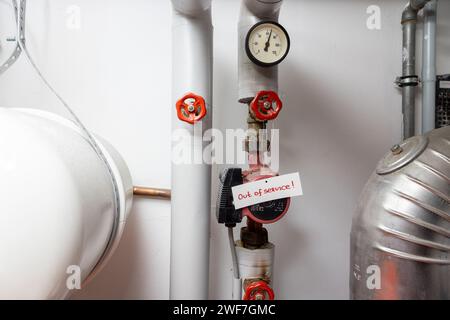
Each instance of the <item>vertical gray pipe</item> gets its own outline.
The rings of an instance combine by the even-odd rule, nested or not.
[[[435,128],[435,116],[436,94],[436,30],[437,18],[436,14],[437,10],[437,0],[431,0],[424,8],[423,14],[424,16],[423,52],[422,75],[423,88],[422,107],[422,132],[427,133]]]
[[[403,36],[402,73],[402,78],[404,82],[402,85],[402,101],[403,123],[403,138],[406,139],[415,135],[415,96],[417,83],[410,80],[416,78],[416,28],[418,11],[409,6],[404,11],[402,17]]]
[[[403,123],[403,138],[406,139],[415,135],[415,100],[416,86],[418,85],[419,81],[416,71],[416,31],[418,12],[431,0],[411,0],[403,12],[402,17],[403,38],[402,69],[402,77],[398,80],[398,84],[402,87],[402,101]]]

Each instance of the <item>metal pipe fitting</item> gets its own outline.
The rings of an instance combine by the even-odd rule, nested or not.
[[[410,0],[409,6],[414,10],[419,11],[424,8],[424,6],[431,0]]]

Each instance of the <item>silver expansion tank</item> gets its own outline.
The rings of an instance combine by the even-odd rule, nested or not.
[[[413,137],[396,146],[381,160],[364,189],[353,222],[351,236],[350,289],[351,299],[450,299],[450,127],[443,127],[426,135]]]

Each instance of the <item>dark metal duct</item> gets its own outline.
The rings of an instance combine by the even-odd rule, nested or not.
[[[354,217],[351,235],[351,256],[350,287],[352,299],[450,299],[450,126],[432,131],[427,135],[413,137],[394,147],[379,163],[375,173],[371,177],[364,190]]]

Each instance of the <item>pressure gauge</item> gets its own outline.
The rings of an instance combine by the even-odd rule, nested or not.
[[[268,67],[276,65],[283,61],[289,52],[290,46],[290,39],[288,34],[284,27],[277,23],[272,21],[263,21],[254,25],[249,31],[246,38],[246,52],[250,60],[259,66]]]

